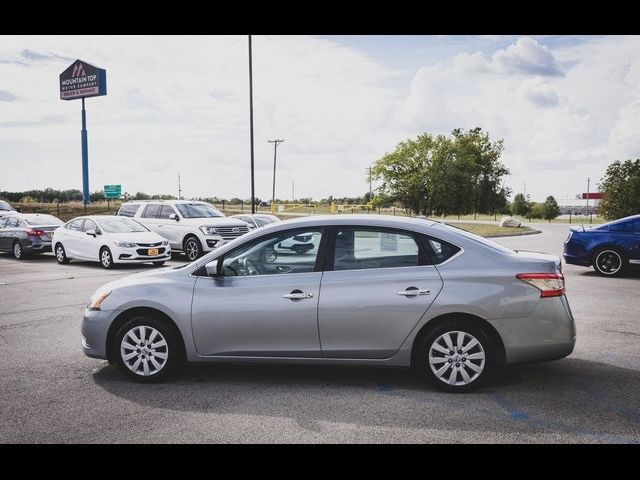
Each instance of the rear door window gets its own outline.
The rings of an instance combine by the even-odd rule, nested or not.
[[[388,229],[365,228],[359,227],[339,227],[336,233],[333,270],[351,270],[381,268],[408,267],[420,265],[420,250],[413,235],[405,232]]]
[[[144,218],[158,218],[160,211],[161,206],[159,205],[147,205],[144,210],[142,214],[143,219]]]

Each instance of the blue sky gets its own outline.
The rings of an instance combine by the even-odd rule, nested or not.
[[[585,189],[587,176],[597,183],[612,160],[640,157],[640,37],[617,37],[512,35],[508,36],[254,36],[254,86],[257,195],[270,198],[272,167],[272,138],[285,138],[278,150],[277,195],[288,198],[295,180],[297,196],[359,195],[368,190],[365,172],[370,164],[401,141],[424,132],[448,134],[453,128],[481,127],[505,143],[504,162],[513,172],[506,183],[517,192],[526,185],[533,199],[572,197]],[[108,184],[121,183],[126,192],[175,193],[179,171],[186,196],[248,197],[249,144],[246,36],[203,37],[2,36],[0,46],[0,191],[47,187],[80,188],[79,101],[59,101],[56,77],[77,57],[107,70],[109,95],[87,100],[91,191]]]

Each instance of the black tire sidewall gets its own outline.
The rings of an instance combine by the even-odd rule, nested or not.
[[[126,321],[118,330],[114,338],[114,342],[111,346],[111,352],[121,370],[130,378],[138,382],[145,383],[151,383],[159,381],[166,378],[175,371],[177,367],[182,361],[182,351],[179,345],[178,337],[170,326],[165,321],[146,316],[136,316]],[[120,346],[124,336],[131,328],[142,325],[154,328],[160,332],[165,339],[168,345],[168,357],[165,366],[156,374],[147,377],[139,375],[133,372],[125,365],[121,355]]]
[[[112,269],[114,266],[113,256],[112,253],[108,247],[104,247],[100,249],[99,254],[99,262],[102,267],[106,269]],[[108,251],[110,259],[111,260],[108,266],[105,266],[102,260],[102,256],[104,251]]]
[[[472,391],[476,389],[484,383],[494,370],[497,364],[496,349],[489,335],[480,327],[474,324],[472,321],[462,319],[460,320],[452,320],[446,323],[438,325],[421,338],[417,346],[415,355],[413,359],[412,367],[419,377],[437,388],[448,392],[459,393]],[[446,384],[436,377],[430,366],[428,360],[430,347],[437,338],[448,331],[462,331],[471,334],[480,342],[485,353],[485,365],[483,370],[479,377],[471,383],[463,386],[454,386]]]
[[[56,245],[54,252],[55,257],[59,264],[64,264],[68,263],[68,259],[66,255],[66,252],[63,245],[60,243]],[[58,258],[57,252],[58,248],[62,249],[63,259],[61,262]]]
[[[185,238],[183,247],[185,255],[189,261],[193,261],[196,260],[202,256],[203,252],[202,246],[197,238],[193,236],[189,236]],[[190,242],[194,242],[196,246],[197,250],[197,255],[193,259],[188,256],[187,246]]]
[[[597,274],[604,277],[616,277],[622,275],[625,271],[628,265],[628,261],[625,255],[621,251],[616,248],[601,248],[594,254],[593,259],[593,267]],[[598,268],[597,263],[598,256],[602,253],[607,251],[615,252],[621,259],[621,265],[618,271],[612,274],[604,273]]]
[[[19,241],[16,241],[12,246],[12,254],[16,260],[20,260],[24,259],[25,256],[24,249]],[[16,246],[20,246],[20,256],[16,256],[15,252]]]

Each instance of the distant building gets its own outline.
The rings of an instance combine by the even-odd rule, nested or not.
[[[591,214],[596,215],[602,196],[602,192],[590,192],[589,194],[583,193],[579,196],[582,198],[560,199],[557,200],[561,215],[589,215]],[[587,203],[588,205],[588,211],[587,208]]]

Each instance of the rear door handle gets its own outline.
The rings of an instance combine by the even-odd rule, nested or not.
[[[314,297],[312,293],[306,293],[296,289],[291,292],[287,294],[282,295],[282,298],[294,300],[298,300],[303,299],[310,298]]]
[[[422,289],[412,288],[411,287],[404,291],[397,292],[397,295],[401,295],[409,297],[409,296],[414,297],[412,296],[425,295],[430,295],[430,290],[426,289]]]

